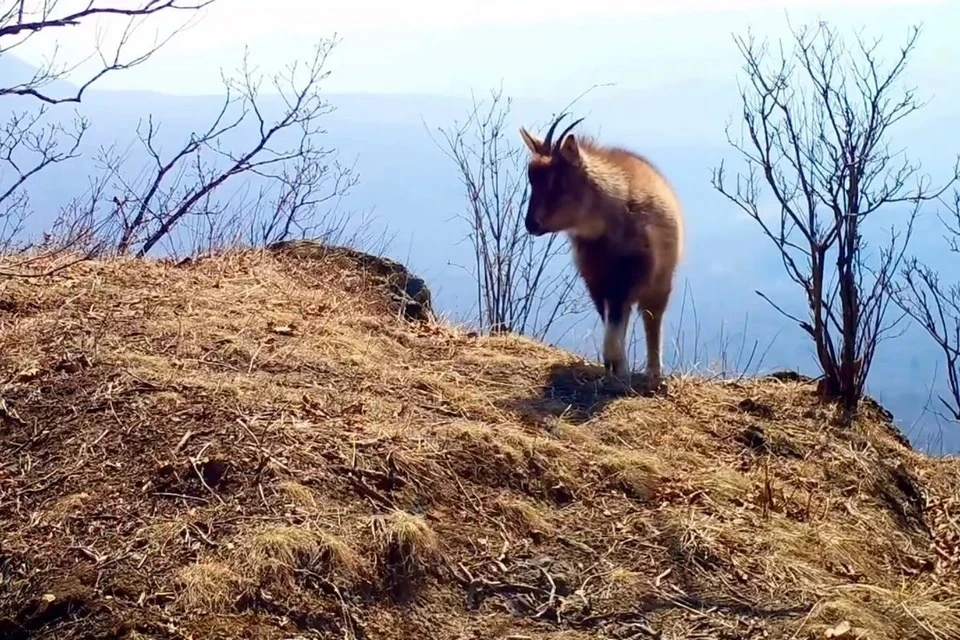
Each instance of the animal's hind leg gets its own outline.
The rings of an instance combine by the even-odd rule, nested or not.
[[[650,383],[655,386],[662,380],[662,324],[669,293],[663,295],[657,296],[645,304],[640,306],[639,310],[643,320],[645,332],[647,359],[645,373]]]
[[[629,375],[629,369],[627,364],[626,345],[626,335],[630,317],[631,305],[618,301],[607,300],[605,304],[605,330],[603,348],[603,356],[605,369],[619,378],[623,378]]]

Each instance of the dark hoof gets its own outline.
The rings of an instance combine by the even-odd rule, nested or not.
[[[662,393],[668,391],[668,385],[666,377],[662,376],[652,376],[648,373],[644,373],[643,377],[644,385],[649,392],[654,393]]]
[[[624,378],[629,379],[630,375],[628,369],[625,364],[614,361],[604,361],[604,368],[607,375],[613,376],[619,378]]]

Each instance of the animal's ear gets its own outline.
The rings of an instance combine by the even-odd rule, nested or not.
[[[537,154],[541,153],[543,140],[530,133],[522,126],[520,129],[520,134],[525,144],[532,153]]]
[[[575,165],[579,164],[581,159],[579,146],[574,135],[570,133],[563,141],[560,147],[561,156],[570,163]]]

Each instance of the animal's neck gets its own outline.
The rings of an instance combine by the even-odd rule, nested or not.
[[[591,209],[587,215],[583,217],[583,221],[577,226],[567,230],[568,235],[571,239],[594,240],[601,238],[608,234],[610,226],[603,213],[595,209]]]
[[[625,200],[629,192],[629,181],[627,173],[622,165],[613,161],[599,150],[591,147],[583,147],[581,151],[581,160],[584,172],[596,193],[601,194],[604,198],[621,201]]]
[[[613,251],[621,250],[628,253],[637,245],[638,240],[645,232],[637,217],[627,209],[628,204],[619,199],[600,194],[589,208],[588,214],[582,217],[583,222],[577,227],[567,230],[571,242],[593,244],[599,242]]]
[[[629,196],[629,181],[627,173],[622,165],[613,161],[601,151],[588,144],[581,147],[581,159],[583,171],[590,186],[591,197],[585,215],[581,216],[582,223],[567,233],[571,238],[591,242],[605,238],[611,246],[622,244],[625,235],[629,235],[629,229],[624,228],[629,216],[624,208]]]

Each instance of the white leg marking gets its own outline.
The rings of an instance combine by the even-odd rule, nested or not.
[[[628,374],[626,347],[625,342],[627,329],[629,322],[629,308],[623,315],[618,324],[610,321],[610,310],[608,305],[605,310],[605,329],[603,349],[603,354],[605,367],[618,377]]]

